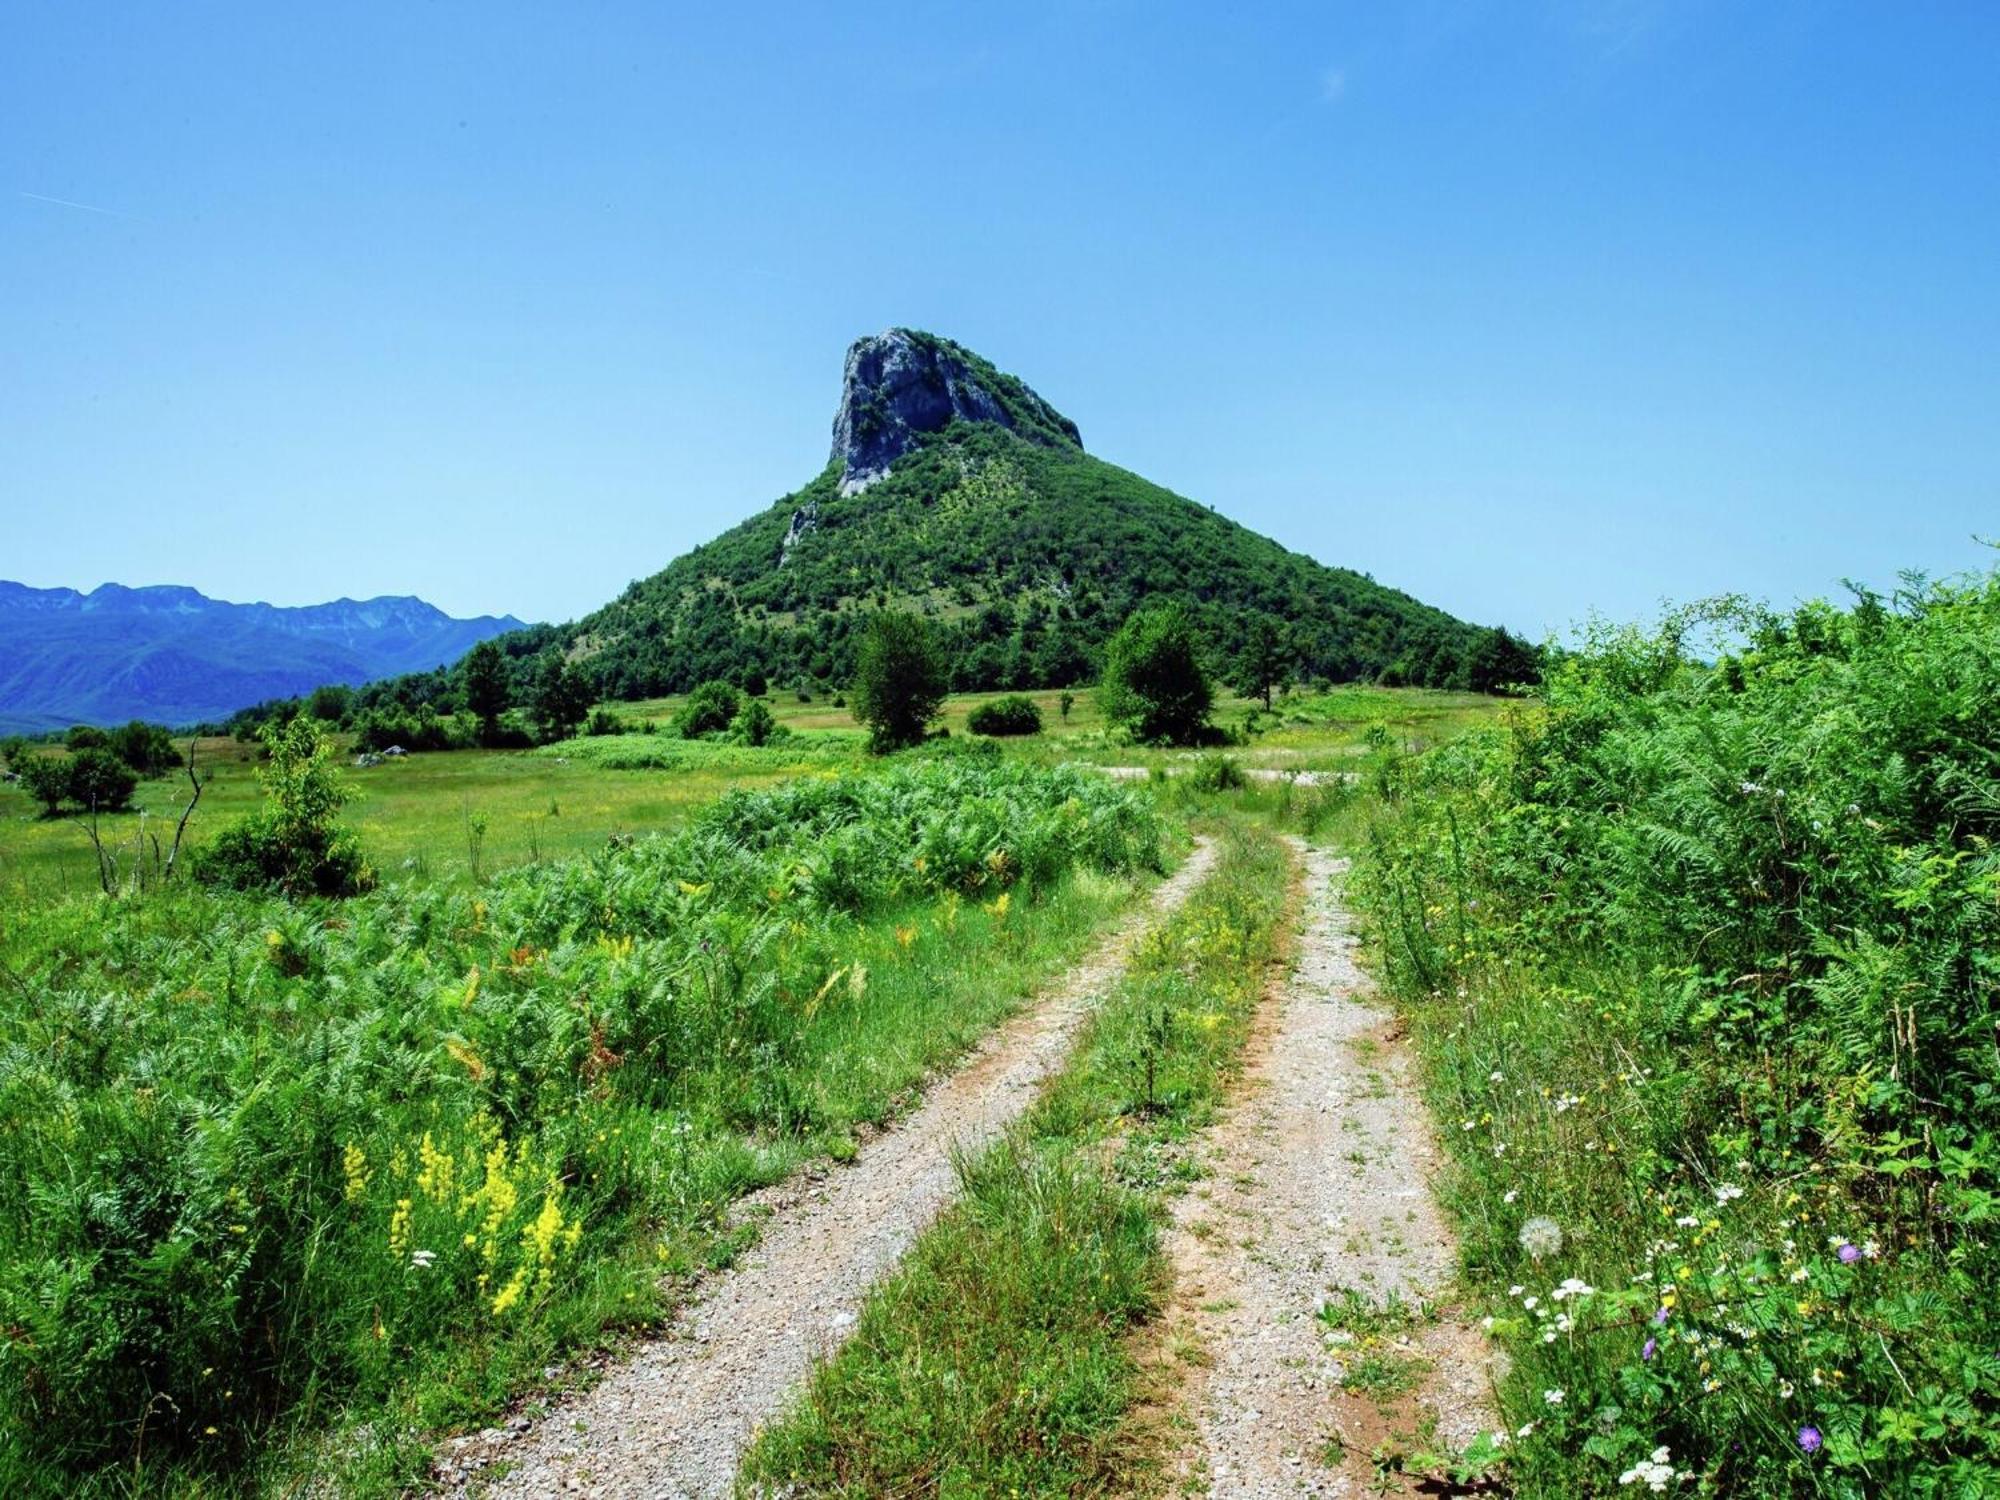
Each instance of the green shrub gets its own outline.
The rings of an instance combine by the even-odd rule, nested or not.
[[[721,732],[727,729],[742,705],[742,696],[735,687],[724,681],[712,680],[701,684],[694,689],[675,716],[674,725],[683,738],[694,739],[704,734]]]
[[[997,737],[1031,735],[1040,733],[1043,726],[1039,709],[1033,700],[1023,695],[1009,695],[974,706],[968,717],[967,728],[975,733]]]
[[[788,737],[790,732],[777,723],[769,706],[758,698],[749,698],[736,714],[731,724],[731,737],[744,745],[762,747]]]
[[[1233,757],[1217,754],[1205,754],[1197,758],[1188,775],[1189,782],[1198,791],[1213,793],[1242,788],[1247,783],[1242,768]]]
[[[316,721],[302,715],[283,724],[268,722],[261,735],[269,758],[259,769],[267,803],[262,810],[227,828],[196,852],[192,868],[198,881],[237,890],[270,890],[289,896],[343,897],[358,894],[374,886],[375,874],[362,855],[357,836],[334,820],[351,795],[329,763],[331,748]]]
[[[584,724],[584,734],[593,737],[619,736],[627,731],[625,721],[609,708],[601,706],[593,709]]]
[[[1727,605],[1676,615],[1659,632],[1601,631],[1550,673],[1541,707],[1384,772],[1386,807],[1356,881],[1425,1058],[1434,1105],[1458,1160],[1463,1247],[1514,1362],[1502,1394],[1509,1426],[1534,1424],[1510,1451],[1521,1494],[1613,1493],[1617,1474],[1661,1446],[1709,1492],[1752,1495],[1953,1496],[1989,1491],[2000,1459],[2000,1064],[1994,1050],[2000,995],[2000,578],[1776,614]],[[1719,654],[1690,643],[1719,627],[1731,644]]]

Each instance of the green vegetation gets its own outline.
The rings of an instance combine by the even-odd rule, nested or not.
[[[1387,973],[1421,1047],[1435,1111],[1458,1164],[1452,1190],[1468,1266],[1514,1359],[1502,1392],[1514,1481],[1523,1496],[1616,1495],[1663,1464],[1711,1494],[1961,1496],[1991,1492],[2000,1469],[2000,1145],[2000,1066],[1994,1050],[2000,894],[2000,577],[1776,614],[1730,605],[1676,615],[1658,632],[1600,631],[1552,676],[1544,705],[1385,770],[1383,814],[1358,874]]]
[[[1086,454],[1069,441],[1041,442],[995,425],[960,423],[927,438],[883,479],[857,495],[840,496],[835,468],[570,626],[520,630],[502,638],[516,704],[527,700],[542,658],[563,655],[589,674],[599,696],[627,700],[687,691],[707,679],[813,685],[813,692],[849,680],[868,615],[883,608],[919,612],[939,623],[955,689],[1063,688],[1090,681],[1110,636],[1143,602],[1171,597],[1194,611],[1217,672],[1245,656],[1269,621],[1288,621],[1283,665],[1303,678],[1340,681],[1379,676],[1400,684],[1467,685],[1482,632],[1359,573],[1324,567],[1158,486]],[[360,689],[357,711],[412,715],[427,705],[442,716],[466,707],[464,666]]]
[[[529,704],[529,712],[540,738],[546,743],[571,737],[588,713],[594,696],[586,677],[559,652],[545,658],[537,676]]]
[[[1033,699],[1021,694],[1009,694],[975,706],[967,716],[967,728],[974,733],[996,738],[1039,734],[1043,728],[1041,712]]]
[[[479,890],[410,883],[337,904],[169,888],[144,899],[5,912],[7,1050],[0,1071],[0,1317],[12,1331],[0,1360],[0,1490],[42,1496],[275,1483],[287,1463],[336,1464],[349,1488],[394,1489],[413,1478],[424,1432],[489,1410],[563,1349],[662,1312],[657,1273],[720,1251],[719,1213],[735,1195],[839,1144],[972,1039],[1077,947],[1157,856],[1161,831],[1141,800],[1096,776],[971,758],[928,761],[727,797],[680,834],[506,873]],[[279,806],[329,807],[309,728],[273,732]],[[311,1435],[330,1419],[348,1426],[328,1448]]]
[[[1144,742],[1186,745],[1198,743],[1206,736],[1214,694],[1198,648],[1194,621],[1186,607],[1171,601],[1146,607],[1127,620],[1107,647],[1104,674],[1097,695],[1106,718]]]
[[[674,727],[684,739],[694,739],[708,733],[719,733],[728,729],[742,708],[742,695],[733,685],[719,680],[711,680],[700,685],[690,694],[673,720]]]
[[[263,737],[268,760],[258,771],[267,798],[264,810],[227,828],[198,852],[193,868],[196,878],[208,884],[236,890],[267,890],[290,896],[351,896],[371,888],[377,880],[353,831],[336,823],[336,816],[351,798],[350,789],[328,762],[333,749],[314,719],[302,715],[285,724],[267,724]]]
[[[853,678],[854,718],[869,728],[870,748],[879,753],[905,748],[920,743],[940,714],[949,690],[949,668],[936,628],[917,615],[882,611],[871,618],[858,650]]]
[[[1175,917],[1143,942],[1127,981],[1097,1009],[1071,1062],[1007,1141],[960,1166],[963,1195],[865,1304],[853,1338],[815,1376],[799,1406],[764,1433],[745,1461],[741,1480],[820,1495],[1097,1493],[1114,1483],[1127,1487],[1152,1458],[1152,1440],[1134,1414],[1145,1389],[1131,1335],[1157,1308],[1164,1274],[1156,1241],[1164,1187],[1180,1177],[1180,1142],[1208,1120],[1232,1072],[1281,936],[1288,884],[1284,851],[1269,835],[1242,824],[1227,830],[1220,866]]]

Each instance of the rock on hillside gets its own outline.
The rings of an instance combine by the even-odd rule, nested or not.
[[[995,423],[1045,445],[1062,442],[1081,447],[1078,429],[1030,388],[953,342],[914,330],[898,328],[858,339],[847,351],[840,404],[833,424],[832,462],[841,466],[839,494],[851,497],[886,475],[895,461],[913,447],[919,435],[940,431],[954,420]]]

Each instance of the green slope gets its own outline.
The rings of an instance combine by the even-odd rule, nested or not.
[[[1219,658],[1233,653],[1258,615],[1273,616],[1288,627],[1302,675],[1341,680],[1384,674],[1421,684],[1451,679],[1483,632],[1357,572],[1323,566],[1197,504],[1067,444],[1043,445],[991,424],[955,422],[897,461],[891,474],[857,495],[840,496],[836,465],[796,493],[681,558],[564,632],[563,645],[593,668],[609,696],[641,698],[756,669],[777,682],[844,679],[854,632],[870,610],[890,605],[932,613],[952,631],[959,688],[1059,686],[1089,678],[1094,654],[1126,615],[1147,599],[1175,595],[1200,609]]]

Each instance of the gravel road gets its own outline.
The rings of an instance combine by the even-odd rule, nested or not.
[[[801,1178],[756,1195],[775,1210],[757,1247],[683,1308],[672,1330],[608,1372],[597,1386],[541,1415],[462,1441],[440,1459],[436,1477],[446,1486],[498,1497],[714,1497],[730,1495],[739,1459],[759,1425],[775,1415],[809,1375],[812,1361],[842,1343],[869,1288],[893,1266],[956,1191],[951,1152],[989,1142],[1030,1105],[1038,1088],[1061,1064],[1088,1009],[1118,978],[1139,935],[1185,900],[1211,868],[1216,850],[1204,840],[1182,867],[1078,967],[991,1036],[900,1125],[866,1145],[852,1165]]]

